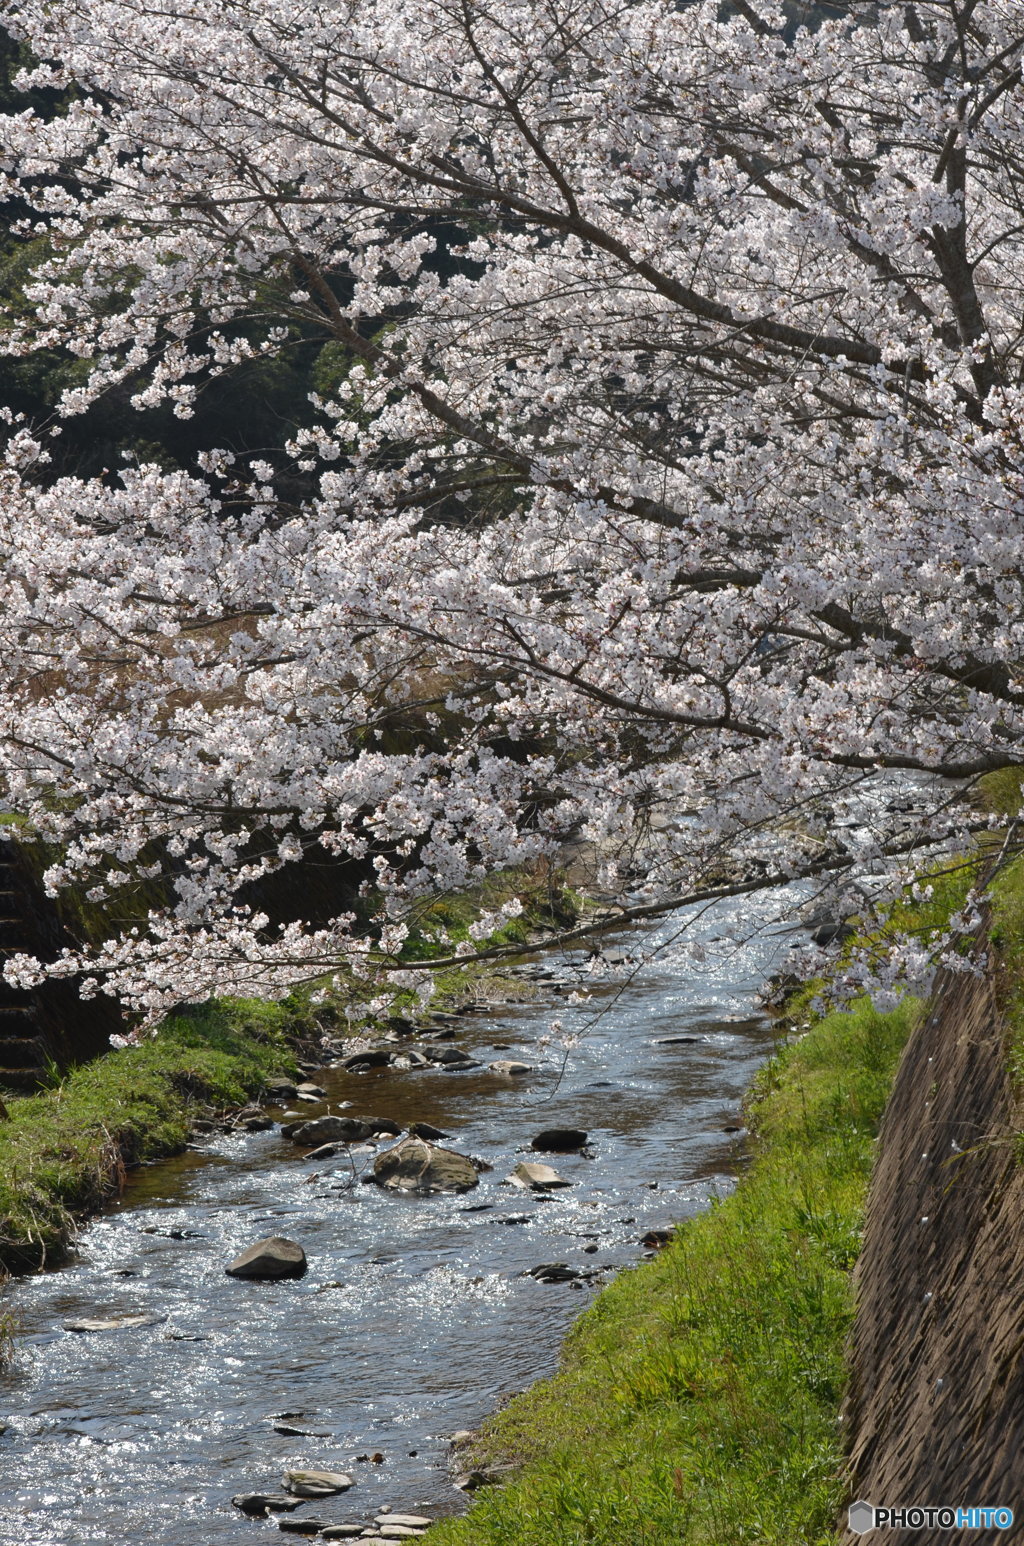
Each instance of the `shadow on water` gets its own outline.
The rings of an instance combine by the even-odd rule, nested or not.
[[[24,1327],[19,1365],[0,1382],[0,1542],[60,1546],[94,1543],[222,1546],[277,1526],[245,1520],[229,1503],[236,1492],[278,1489],[284,1467],[344,1468],[356,1477],[351,1493],[306,1508],[331,1521],[369,1521],[383,1506],[441,1516],[464,1508],[445,1466],[449,1436],[474,1425],[511,1393],[553,1370],[565,1330],[609,1274],[641,1259],[643,1233],[693,1214],[733,1184],[739,1101],[771,1045],[771,1027],[756,1011],[754,993],[789,941],[768,927],[741,943],[722,947],[698,980],[658,959],[631,979],[601,984],[587,1007],[565,1003],[577,963],[558,961],[537,1002],[479,1012],[464,1021],[458,1041],[486,1066],[469,1072],[323,1072],[329,1107],[442,1127],[460,1151],[483,1157],[493,1168],[468,1195],[419,1199],[389,1195],[363,1181],[342,1158],[314,1162],[276,1132],[226,1136],[133,1176],[124,1197],[84,1233],[76,1260],[59,1271],[23,1281],[8,1296]],[[534,1132],[560,1124],[588,1129],[593,1155],[558,1156],[553,1162],[572,1187],[544,1199],[502,1184]],[[300,1281],[252,1284],[226,1278],[224,1264],[254,1239],[274,1232],[302,1242],[311,1267]],[[68,1318],[136,1312],[166,1317],[153,1325],[81,1336],[63,1329]],[[553,1260],[599,1274],[581,1286],[535,1282],[524,1269]],[[722,906],[698,925],[708,939],[750,913]],[[566,1054],[547,1038],[553,1014],[584,1038]],[[514,1083],[485,1065],[510,1054],[536,1066]],[[638,937],[644,950],[670,935],[677,919]],[[368,1170],[373,1150],[353,1156]]]

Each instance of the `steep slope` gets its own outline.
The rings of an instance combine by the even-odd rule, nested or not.
[[[848,1409],[853,1496],[880,1505],[1014,1506],[1018,1502],[1024,1427],[1024,1176],[1007,1054],[1007,1029],[998,977],[945,976],[936,998],[906,1047],[881,1130],[862,1253],[857,1268],[857,1303]],[[922,1541],[921,1530],[885,1530],[885,1540],[897,1546]],[[1006,1541],[1007,1533],[995,1529],[972,1532],[972,1541]],[[862,1539],[844,1528],[844,1544]]]

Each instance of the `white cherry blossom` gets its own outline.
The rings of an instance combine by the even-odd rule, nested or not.
[[[50,244],[4,337],[14,353],[61,345],[88,365],[60,410],[69,417],[126,380],[140,409],[166,399],[187,416],[208,373],[285,348],[299,325],[335,342],[346,369],[289,450],[312,492],[301,506],[284,500],[281,466],[210,452],[190,474],[145,465],[99,481],[47,480],[41,429],[12,424],[2,494],[0,757],[7,805],[61,851],[47,880],[129,902],[141,879],[164,875],[168,902],[142,925],[50,969],[89,975],[147,1014],[210,991],[273,993],[348,962],[392,970],[423,898],[583,844],[624,916],[800,876],[896,881],[928,852],[964,848],[982,821],[971,801],[978,776],[1022,761],[1024,377],[1024,0],[863,5],[796,27],[773,5],[605,1],[175,0],[6,0],[6,21],[42,61],[23,83],[75,85],[66,110],[45,122],[27,109],[4,120],[1,184]],[[275,928],[245,905],[245,885],[324,851],[372,866],[385,933],[372,950],[345,908],[329,926]],[[883,770],[908,775],[900,799],[864,801]]]

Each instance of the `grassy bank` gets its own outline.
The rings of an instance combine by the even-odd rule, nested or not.
[[[127,1166],[180,1151],[186,1143],[197,1105],[221,1108],[243,1104],[257,1094],[269,1076],[294,1070],[294,1034],[308,1024],[308,1014],[299,1001],[276,1004],[226,1001],[165,1022],[157,1037],[136,1048],[110,1054],[73,1070],[51,1089],[9,1100],[10,1119],[0,1125],[0,1265],[13,1270],[31,1269],[59,1259],[74,1235],[76,1221],[117,1193]]]
[[[155,1036],[138,1047],[108,1054],[75,1068],[38,1095],[5,1097],[9,1120],[0,1120],[0,1272],[31,1270],[60,1260],[81,1221],[119,1191],[128,1166],[180,1152],[187,1141],[197,1107],[228,1108],[241,1106],[258,1094],[269,1075],[294,1073],[296,1052],[303,1042],[314,1059],[325,1027],[343,1037],[350,1026],[362,1035],[381,1028],[360,1013],[376,989],[354,979],[335,989],[313,1010],[309,992],[298,992],[280,1003],[224,999],[162,1022]],[[437,952],[436,937],[443,930],[451,946],[470,939],[470,925],[514,895],[522,900],[523,912],[490,937],[488,943],[525,944],[533,931],[562,926],[573,919],[579,902],[548,867],[497,874],[470,895],[439,897],[425,904],[407,946],[408,959]],[[494,973],[470,964],[437,973],[431,1008],[451,1009],[488,991]],[[424,1010],[410,991],[396,994],[392,1011],[418,1018]],[[5,1322],[0,1318],[0,1363],[3,1357]],[[101,938],[107,923],[100,916],[94,932]]]
[[[857,1254],[875,1135],[898,1057],[919,1008],[909,1001],[891,1015],[878,1015],[865,1003],[823,1019],[769,1065],[751,1099],[751,1117],[760,1137],[756,1152],[735,1193],[680,1229],[673,1244],[655,1260],[617,1278],[581,1319],[567,1345],[562,1373],[528,1391],[489,1423],[474,1453],[474,1463],[527,1462],[517,1481],[482,1494],[468,1518],[433,1530],[437,1546],[649,1546],[678,1541],[719,1545],[747,1541],[792,1546],[831,1542],[842,1493],[842,1447],[837,1415],[844,1385],[843,1346],[852,1311],[849,1271]]]

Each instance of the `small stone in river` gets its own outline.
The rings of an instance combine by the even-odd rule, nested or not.
[[[539,1152],[568,1153],[575,1152],[583,1148],[587,1141],[588,1133],[581,1130],[565,1128],[551,1128],[543,1131],[532,1139],[530,1147]]]
[[[328,1522],[310,1517],[300,1517],[293,1519],[279,1520],[279,1529],[285,1532],[308,1535],[319,1535]]]
[[[316,1083],[308,1081],[298,1084],[296,1093],[301,1094],[311,1095],[315,1097],[322,1097],[326,1095],[326,1091]]]
[[[231,1501],[234,1506],[244,1513],[256,1517],[266,1517],[268,1512],[289,1512],[299,1507],[300,1500],[284,1494],[268,1494],[255,1493],[234,1496]]]
[[[268,1131],[276,1125],[270,1117],[260,1117],[255,1116],[244,1119],[240,1125],[244,1131],[253,1132]]]
[[[388,1521],[378,1527],[380,1538],[387,1541],[417,1538],[422,1534],[421,1530],[409,1527],[392,1521]]]
[[[305,1158],[319,1161],[333,1158],[341,1154],[347,1155],[353,1152],[367,1152],[369,1146],[360,1145],[355,1147],[343,1142],[328,1142],[305,1154]]]
[[[523,1189],[543,1191],[569,1187],[572,1183],[559,1176],[553,1168],[545,1164],[530,1162],[519,1162],[510,1178],[513,1184]]]
[[[300,1090],[295,1097],[298,1101],[310,1104],[321,1104],[321,1097]]]
[[[383,1513],[375,1517],[374,1522],[376,1526],[397,1525],[416,1530],[424,1529],[433,1523],[433,1520],[425,1516],[419,1516],[397,1513]]]
[[[234,1277],[248,1279],[276,1279],[301,1277],[307,1269],[306,1256],[301,1246],[287,1238],[274,1236],[258,1241],[243,1252],[225,1269],[226,1274]]]
[[[275,1078],[267,1081],[265,1088],[267,1096],[281,1102],[292,1099],[298,1092],[298,1085],[286,1078]]]
[[[397,1137],[401,1135],[403,1129],[400,1124],[390,1119],[375,1117],[369,1117],[365,1119],[373,1134],[378,1134]]]
[[[526,1275],[530,1276],[543,1283],[553,1283],[568,1282],[580,1277],[579,1271],[570,1267],[565,1263],[548,1263],[529,1269]]]
[[[64,1329],[78,1333],[101,1332],[109,1330],[129,1329],[153,1326],[165,1322],[167,1318],[166,1314],[154,1314],[138,1312],[107,1318],[86,1318],[65,1322]]]
[[[449,1046],[430,1048],[428,1055],[433,1062],[449,1066],[462,1065],[473,1061],[463,1049]]]
[[[329,1540],[340,1540],[355,1539],[363,1536],[363,1525],[357,1524],[338,1523],[327,1526],[322,1532],[323,1538]]]
[[[353,1486],[353,1479],[345,1473],[314,1470],[290,1470],[285,1472],[282,1478],[282,1484],[288,1492],[295,1496],[311,1498],[330,1496],[347,1490]]]
[[[520,1076],[534,1071],[532,1066],[520,1061],[509,1059],[503,1059],[491,1062],[490,1067],[493,1071],[505,1076]]]
[[[429,1140],[441,1140],[449,1138],[450,1134],[425,1122],[413,1122],[408,1129],[409,1135]]]

